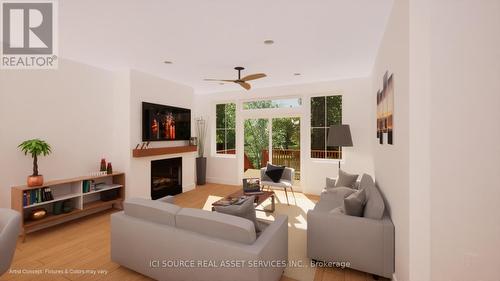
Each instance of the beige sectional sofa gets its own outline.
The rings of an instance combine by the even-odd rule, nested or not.
[[[232,281],[236,280],[247,281],[272,281],[280,279],[288,258],[288,229],[286,216],[279,216],[257,236],[253,222],[239,217],[197,209],[183,208],[170,203],[134,198],[125,201],[123,212],[116,213],[111,216],[111,259],[121,265],[158,280],[184,280],[197,281],[207,280]]]

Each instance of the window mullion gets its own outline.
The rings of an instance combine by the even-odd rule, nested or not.
[[[327,156],[328,151],[327,153],[327,132],[326,127],[328,123],[327,114],[327,98],[325,95],[324,100],[324,118],[325,122],[324,127],[324,157],[325,159],[329,158]]]
[[[225,104],[224,109],[224,122],[225,120],[224,129],[224,154],[227,154],[227,123],[228,125],[227,106],[229,105]]]

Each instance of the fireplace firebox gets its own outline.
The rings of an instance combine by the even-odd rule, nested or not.
[[[174,195],[182,193],[182,156],[177,158],[173,158],[151,161],[151,196],[153,200],[159,199],[168,195]]]

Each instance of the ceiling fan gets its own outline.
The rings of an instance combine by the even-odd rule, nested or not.
[[[232,82],[237,84],[243,87],[244,89],[249,90],[251,89],[251,85],[246,81],[249,81],[254,80],[266,77],[267,75],[263,73],[259,73],[248,75],[244,77],[241,77],[241,71],[245,69],[244,67],[238,67],[240,66],[233,68],[238,71],[238,79],[234,80],[213,79],[203,79],[206,81],[211,81],[228,82]]]

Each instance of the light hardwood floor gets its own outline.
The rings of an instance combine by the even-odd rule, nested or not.
[[[57,226],[27,235],[26,243],[18,242],[13,264],[10,270],[24,270],[24,273],[7,273],[1,276],[0,280],[117,280],[152,280],[147,277],[120,266],[110,260],[110,215],[116,210],[109,210]],[[209,196],[225,196],[237,190],[239,187],[224,185],[208,184],[191,191],[176,196],[176,204],[184,207],[203,208]],[[314,281],[365,281],[372,280],[371,275],[350,269],[316,269]],[[82,274],[78,272],[69,272],[71,270],[103,270],[107,274]],[[47,270],[66,270],[67,268],[68,272],[45,272]],[[319,196],[307,195],[312,201],[316,201]],[[26,272],[26,270],[42,270],[42,275],[35,272]],[[284,276],[280,281],[295,281]]]

